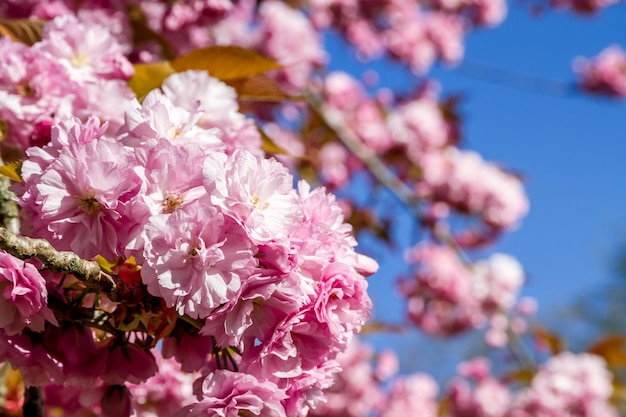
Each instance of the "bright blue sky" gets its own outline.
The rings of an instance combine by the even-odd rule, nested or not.
[[[521,90],[466,76],[462,67],[450,70],[436,69],[431,74],[442,83],[444,93],[461,92],[467,97],[463,105],[465,146],[478,151],[488,160],[496,161],[524,175],[532,209],[519,229],[506,236],[497,249],[517,256],[530,276],[523,293],[536,297],[540,303],[540,317],[555,323],[554,313],[570,301],[609,279],[611,258],[618,242],[626,238],[626,103],[594,98],[589,96],[559,97]],[[528,11],[512,4],[507,20],[497,28],[473,33],[466,39],[466,60],[510,71],[570,82],[574,80],[571,64],[573,58],[580,55],[595,56],[606,46],[616,43],[626,47],[626,3],[606,9],[593,18],[576,16],[568,12],[551,12],[533,18]],[[388,290],[397,258],[384,264],[381,274],[370,282],[377,314],[390,320],[400,316],[403,307]],[[399,90],[414,82],[406,71],[376,64],[381,76],[380,85]],[[334,52],[340,47],[334,42],[329,42],[333,68],[348,70],[360,75],[367,68]],[[404,354],[411,351],[405,343]]]

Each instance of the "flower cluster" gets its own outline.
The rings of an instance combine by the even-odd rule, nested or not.
[[[600,11],[604,8],[620,2],[619,0],[550,0],[550,6],[560,9],[570,9],[574,12],[583,15],[591,15]]]
[[[43,331],[45,321],[58,324],[52,312],[47,306],[47,292],[45,280],[34,265],[20,260],[4,251],[0,251],[0,287],[2,294],[0,298],[0,326],[8,336],[12,336],[18,334],[26,327],[34,331]]]
[[[430,376],[420,373],[398,376],[391,380],[380,379],[372,366],[373,353],[369,347],[356,341],[339,359],[346,370],[346,375],[338,373],[336,386],[326,391],[330,403],[319,410],[327,414],[311,414],[350,417],[363,417],[367,416],[388,417],[406,413],[417,414],[429,417],[554,417],[558,416],[579,417],[613,417],[618,414],[609,401],[612,390],[612,378],[603,359],[588,353],[577,354],[566,352],[556,355],[542,364],[527,385],[516,390],[512,389],[507,378],[499,379],[492,374],[491,364],[489,360],[479,357],[461,363],[457,370],[458,374],[445,387],[440,387]],[[382,352],[378,359],[379,367],[383,356]]]
[[[294,190],[294,179],[283,164],[263,156],[259,134],[253,121],[239,112],[234,90],[202,71],[175,73],[163,82],[163,89],[150,92],[143,101],[127,100],[120,115],[102,124],[97,117],[60,119],[51,126],[48,143],[26,149],[21,174],[24,181],[14,187],[33,237],[44,237],[60,250],[69,250],[88,260],[99,255],[114,263],[133,257],[137,267],[123,281],[141,293],[141,283],[148,292],[125,307],[110,301],[100,307],[113,318],[135,305],[157,317],[170,311],[194,321],[201,331],[174,331],[163,341],[163,354],[180,362],[182,370],[205,372],[194,391],[200,402],[189,406],[181,415],[194,415],[216,410],[280,416],[304,415],[321,400],[321,390],[329,386],[338,367],[335,358],[369,317],[371,305],[364,276],[376,271],[375,262],[354,252],[356,243],[335,199],[322,188],[313,189],[302,180]],[[94,401],[82,405],[101,406],[104,416],[131,409],[130,395],[139,410],[156,401],[150,387],[158,378],[179,378],[169,359],[156,361],[139,336],[126,340],[118,336],[103,337],[82,326],[63,322],[60,327],[47,327],[42,336],[20,332],[26,322],[33,331],[42,331],[44,319],[58,323],[45,305],[45,280],[29,265],[5,255],[10,277],[14,276],[4,317],[1,356],[22,371],[27,384],[53,383],[66,405],[74,402],[72,383],[95,382]],[[67,18],[57,18],[45,27],[49,39],[19,52],[24,56],[34,50],[56,55],[56,63],[76,80],[125,79],[124,62],[108,49],[70,48],[80,42],[54,33]],[[54,289],[57,302],[70,302],[61,281],[51,276],[47,284]],[[169,401],[170,409],[183,407],[182,394],[171,393],[179,399]],[[82,346],[79,354],[68,346]]]
[[[31,145],[41,146],[49,140],[50,128],[54,121],[73,116],[84,120],[91,115],[108,121],[110,132],[115,131],[123,121],[123,108],[115,104],[128,100],[133,96],[126,83],[135,70],[125,56],[123,48],[103,25],[83,23],[70,15],[59,17],[45,26],[42,40],[30,48],[23,44],[10,41],[7,37],[0,40],[0,100],[4,103],[0,110],[0,117],[7,126],[4,130],[5,142],[2,146],[20,154]]]
[[[579,74],[579,82],[580,88],[591,93],[616,98],[622,98],[626,97],[626,53],[619,45],[614,45],[607,48],[603,51],[595,58],[591,60],[583,58],[578,58],[574,63],[574,70]]]
[[[519,393],[514,400],[508,417],[526,417],[535,416],[546,417],[568,415],[579,417],[617,417],[617,411],[608,403],[613,390],[611,374],[607,370],[605,361],[600,357],[589,354],[581,354],[577,355],[570,352],[564,352],[548,360],[534,377],[529,388]]]
[[[0,250],[0,359],[19,371],[26,385],[43,387],[48,415],[156,416],[391,417],[401,414],[454,417],[615,416],[609,404],[610,375],[599,357],[563,353],[545,362],[528,386],[514,393],[492,375],[486,361],[466,362],[450,385],[442,390],[431,377],[420,373],[395,378],[399,360],[391,353],[380,354],[374,367],[372,351],[352,342],[372,311],[365,278],[377,271],[376,261],[357,253],[351,222],[369,224],[360,211],[301,178],[317,177],[329,190],[345,186],[367,167],[377,177],[360,150],[381,164],[389,164],[390,185],[379,179],[415,210],[417,219],[437,243],[420,243],[408,253],[408,262],[416,264],[415,275],[400,284],[412,322],[431,334],[447,336],[488,324],[487,343],[498,348],[527,324],[510,316],[525,274],[514,258],[500,254],[475,262],[461,252],[492,242],[500,233],[516,226],[529,208],[520,178],[462,148],[455,99],[441,100],[436,84],[427,82],[404,98],[385,90],[370,98],[356,80],[339,71],[317,78],[315,73],[326,61],[320,30],[337,29],[367,59],[384,53],[422,75],[438,61],[457,63],[464,54],[463,38],[473,27],[497,25],[507,12],[503,0],[356,1],[314,0],[299,2],[240,0],[180,1],[30,0],[0,2],[1,16],[46,20],[40,39],[30,39],[32,46],[0,38],[0,153],[7,162],[20,160],[19,181],[12,188],[21,209],[22,235],[45,239],[57,250],[101,263],[102,281],[58,273],[45,262],[23,261]],[[615,47],[579,67],[584,90],[624,97],[624,52]],[[180,69],[180,54],[215,44],[243,47],[205,49],[224,53],[225,73]],[[153,78],[139,96],[132,75],[146,69]],[[604,4],[581,1],[571,7],[592,11]],[[267,72],[253,65],[270,59],[277,70]],[[440,391],[448,407],[441,409],[436,397]],[[273,148],[282,155],[267,158],[265,151]],[[294,103],[273,102],[286,98],[305,99]],[[19,23],[36,27],[43,22],[28,20]]]
[[[454,63],[461,59],[464,51],[463,38],[465,34],[472,26],[499,24],[506,13],[506,3],[498,0],[472,1],[438,1],[426,2],[428,8],[409,0],[389,0],[374,2],[353,2],[312,0],[310,5],[313,20],[318,27],[323,28],[332,27],[339,30],[347,40],[353,44],[364,57],[370,58],[386,52],[392,57],[406,64],[416,73],[424,73],[439,59],[449,63]]]
[[[518,262],[510,256],[499,254],[493,255],[488,261],[479,261],[470,265],[465,264],[450,247],[431,244],[423,244],[411,250],[407,255],[409,262],[419,264],[414,278],[402,281],[400,287],[408,302],[408,318],[427,332],[442,335],[452,335],[468,329],[481,327],[497,314],[508,312],[514,305],[516,296],[524,280],[524,274]]]
[[[395,161],[399,151],[407,157],[398,167],[400,177],[412,180],[407,182],[413,188],[414,198],[429,202],[432,217],[425,222],[432,225],[454,213],[477,219],[477,224],[454,233],[459,245],[470,248],[493,241],[501,232],[515,227],[528,212],[529,204],[520,179],[495,164],[484,161],[476,152],[462,150],[457,147],[458,127],[445,103],[438,102],[434,86],[428,84],[411,96],[390,108],[386,103],[389,99],[384,97],[368,98],[356,80],[344,73],[334,72],[326,78],[324,86],[325,100],[324,111],[346,124],[362,144],[385,160]],[[337,143],[330,142],[323,145],[320,151],[320,169],[322,177],[332,185],[339,187],[347,184],[353,173],[362,169],[362,164]]]

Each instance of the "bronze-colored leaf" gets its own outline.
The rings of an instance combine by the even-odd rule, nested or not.
[[[299,100],[300,98],[291,96],[285,93],[275,81],[263,75],[250,76],[252,77],[226,81],[227,84],[236,89],[238,94],[238,99],[246,101],[264,101],[277,102],[289,100]]]
[[[626,367],[626,337],[622,335],[609,335],[592,345],[587,351],[590,353],[603,357],[610,367]]]
[[[262,141],[261,149],[265,152],[269,154],[276,155],[288,155],[289,153],[287,150],[278,145],[273,141],[271,137],[269,137],[261,127],[257,125],[257,129],[261,135]]]
[[[514,371],[507,374],[505,378],[506,380],[515,382],[520,383],[524,385],[530,385],[534,376],[536,372],[535,370],[527,368],[523,368]]]
[[[0,166],[0,175],[7,177],[14,181],[19,182],[23,181],[20,174],[23,161],[15,162]]]
[[[561,338],[542,327],[537,326],[533,330],[534,335],[538,342],[544,343],[549,347],[551,354],[555,355],[563,351],[563,342]]]
[[[0,19],[0,35],[31,46],[35,43],[41,41],[43,31],[43,27],[46,22],[42,20],[26,19]]]
[[[623,409],[626,404],[626,386],[619,380],[614,375],[613,384],[613,390],[612,394],[610,398],[610,403],[614,406],[618,408]]]
[[[400,333],[404,332],[405,328],[403,326],[395,324],[391,324],[380,322],[368,322],[362,327],[361,334],[368,334],[378,332]]]
[[[129,86],[136,95],[139,101],[142,101],[145,96],[151,91],[156,88],[160,88],[163,82],[167,77],[176,72],[166,60],[165,62],[160,62],[145,64],[135,64],[135,73],[129,81]]]
[[[172,67],[178,72],[189,70],[204,70],[208,71],[210,75],[223,81],[227,81],[250,77],[264,73],[271,70],[279,69],[280,67],[275,61],[263,56],[252,50],[244,48],[231,46],[213,46],[194,50],[172,61]]]

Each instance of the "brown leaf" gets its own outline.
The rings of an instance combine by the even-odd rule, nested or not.
[[[42,20],[26,19],[0,19],[0,35],[7,37],[14,41],[23,43],[31,46],[35,43],[41,41],[43,31],[43,27],[46,22]]]
[[[587,351],[588,352],[603,357],[610,367],[626,367],[626,337],[622,335],[609,335],[592,345]]]
[[[263,56],[252,50],[239,47],[229,46],[213,46],[194,50],[172,61],[172,67],[178,72],[189,70],[204,70],[208,71],[210,75],[223,81],[227,81],[250,77],[264,73],[271,70],[279,69],[280,67],[275,61]]]
[[[250,101],[271,101],[271,102],[291,100],[299,100],[300,98],[294,97],[284,93],[278,84],[271,79],[263,75],[257,75],[252,77],[226,81],[228,82],[226,83],[237,90],[239,100]]]
[[[563,343],[562,339],[558,336],[552,333],[546,329],[538,326],[533,329],[533,333],[538,341],[544,343],[549,347],[552,354],[555,355],[563,351]]]
[[[362,327],[361,334],[368,334],[378,332],[401,333],[405,330],[401,325],[390,324],[382,322],[368,322]]]
[[[139,101],[142,101],[150,91],[156,88],[160,88],[163,82],[167,77],[176,72],[167,61],[164,62],[160,62],[144,64],[135,64],[135,73],[129,81],[129,86],[136,95]]]
[[[262,138],[262,142],[261,149],[265,152],[269,154],[276,155],[289,155],[289,152],[280,146],[275,143],[266,133],[261,127],[257,125],[257,128]]]
[[[536,371],[526,368],[522,368],[509,373],[505,376],[505,380],[520,383],[526,385],[530,385],[534,376]]]

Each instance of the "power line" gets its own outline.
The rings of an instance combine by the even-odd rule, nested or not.
[[[575,83],[551,79],[499,68],[494,67],[470,60],[463,60],[460,64],[450,71],[461,75],[495,84],[537,93],[561,97],[570,97],[578,95],[580,91],[578,87]]]

